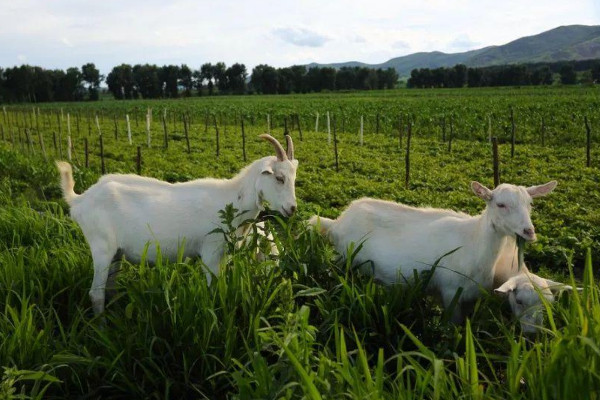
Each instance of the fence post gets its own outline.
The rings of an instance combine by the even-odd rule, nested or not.
[[[337,140],[336,127],[336,121],[334,117],[333,120],[333,132],[334,146],[335,160],[336,172],[339,172],[339,165]]]
[[[409,117],[407,127],[407,143],[405,157],[405,187],[407,190],[409,186],[410,174],[410,147],[412,132],[412,121]]]
[[[102,134],[99,138],[100,144],[100,148],[101,166],[101,170],[102,174],[105,174],[106,172],[105,168],[104,151],[103,138]]]
[[[498,141],[497,137],[492,137],[492,141],[493,163],[494,187],[498,186],[500,182],[499,166],[498,145]]]
[[[216,157],[218,158],[220,154],[220,148],[219,133],[216,116],[217,115],[213,114],[213,119],[215,131],[216,139]]]
[[[246,141],[244,123],[244,117],[242,113],[240,116],[241,120],[241,125],[242,139],[242,143],[243,159],[245,163],[246,161]]]
[[[137,149],[136,166],[137,174],[140,175],[141,175],[142,156],[141,153],[141,145],[140,147],[138,144]]]
[[[586,132],[586,166],[589,167],[591,166],[591,129],[589,125],[587,116],[584,117]]]
[[[510,108],[511,128],[511,158],[514,158],[515,148],[515,144],[516,138],[515,131],[514,112],[512,107]]]

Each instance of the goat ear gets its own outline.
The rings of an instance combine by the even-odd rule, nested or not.
[[[509,279],[509,280],[504,283],[499,287],[495,289],[494,288],[494,293],[498,295],[503,297],[507,296],[510,292],[514,290],[516,286],[514,281]]]
[[[567,285],[559,282],[553,281],[549,279],[545,279],[547,285],[550,290],[554,293],[560,292],[564,290],[568,290],[569,291],[573,290],[573,287],[571,285]],[[582,290],[582,288],[578,288],[578,290]]]
[[[531,197],[534,198],[544,196],[552,192],[557,185],[557,181],[551,181],[547,183],[542,185],[528,187],[526,190]]]
[[[271,165],[265,165],[262,170],[261,173],[261,174],[266,175],[270,175],[274,173],[273,169]]]
[[[475,181],[474,181],[472,182],[471,183],[471,187],[473,191],[477,196],[486,201],[490,201],[492,198],[492,191],[480,183]]]

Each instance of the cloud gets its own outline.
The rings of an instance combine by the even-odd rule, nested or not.
[[[463,51],[470,50],[478,48],[482,44],[479,42],[473,41],[466,35],[459,35],[450,42],[448,44],[449,49],[456,51]]]
[[[329,38],[316,32],[301,28],[279,28],[273,30],[272,33],[283,41],[297,46],[316,47],[322,47],[326,42],[330,40]]]
[[[407,50],[411,47],[409,43],[408,42],[399,40],[393,43],[392,44],[392,48],[397,49],[403,50]]]
[[[60,41],[68,47],[72,47],[70,48],[74,47],[74,46],[70,40],[68,38],[64,37]]]
[[[18,54],[17,56],[17,60],[22,63],[28,62],[27,61],[27,56],[23,54]]]

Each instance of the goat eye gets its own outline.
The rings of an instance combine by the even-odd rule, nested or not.
[[[500,208],[504,208],[507,206],[503,203],[497,203],[497,207]]]
[[[285,182],[285,178],[281,176],[277,176],[276,178],[279,183],[282,184]]]
[[[524,305],[523,304],[522,300],[518,299],[514,300],[516,301],[516,304],[520,305]]]

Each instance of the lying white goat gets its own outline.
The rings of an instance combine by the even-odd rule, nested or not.
[[[486,201],[487,206],[481,215],[474,216],[443,209],[417,208],[387,201],[365,198],[355,201],[335,220],[313,216],[308,223],[320,226],[321,232],[327,234],[340,254],[344,254],[351,243],[364,245],[353,260],[356,265],[365,265],[371,260],[375,278],[384,283],[393,283],[403,279],[410,280],[414,270],[421,272],[431,269],[436,260],[442,258],[429,284],[429,288],[440,294],[444,306],[448,307],[460,287],[464,289],[454,310],[453,321],[462,321],[466,305],[478,297],[480,285],[491,291],[494,277],[494,267],[500,253],[510,238],[518,235],[529,241],[535,240],[536,236],[530,216],[532,198],[543,196],[551,192],[556,185],[556,180],[546,184],[527,188],[508,184],[500,185],[492,191],[477,182],[472,182],[471,187],[476,195]]]
[[[572,286],[567,285],[543,278],[529,271],[525,264],[518,268],[517,244],[514,238],[507,238],[507,243],[502,250],[494,268],[494,281],[493,285],[495,293],[508,298],[513,314],[519,318],[522,331],[526,333],[534,333],[543,323],[543,307],[541,295],[549,302],[553,302],[555,294],[563,290],[572,290]]]
[[[247,219],[256,218],[266,200],[272,210],[278,211],[287,217],[296,211],[295,181],[298,161],[293,158],[293,142],[287,135],[288,153],[272,135],[260,135],[275,147],[276,157],[269,156],[255,161],[242,170],[238,175],[229,180],[201,179],[174,184],[135,175],[106,175],[81,195],[75,193],[71,166],[64,162],[56,162],[61,176],[61,184],[64,197],[71,208],[71,216],[80,226],[91,250],[94,267],[94,274],[90,295],[95,313],[101,313],[104,308],[106,283],[112,258],[120,250],[127,259],[135,262],[139,261],[147,243],[151,243],[147,253],[148,260],[154,261],[156,257],[156,244],[160,244],[161,254],[171,260],[175,260],[180,247],[184,243],[184,257],[199,256],[211,272],[216,274],[224,252],[225,242],[222,235],[209,233],[216,228],[223,228],[218,212],[231,203],[236,209],[246,212],[234,220],[234,226]],[[207,277],[210,281],[210,272]]]

